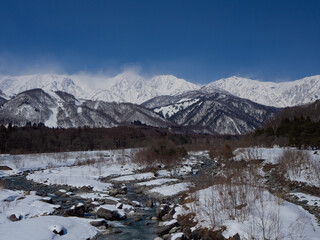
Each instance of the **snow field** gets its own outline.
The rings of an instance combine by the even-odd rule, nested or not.
[[[16,222],[8,222],[0,225],[0,233],[1,239],[8,239],[38,240],[63,239],[69,240],[71,239],[84,240],[89,239],[95,236],[98,232],[97,228],[93,227],[89,223],[92,219],[88,219],[73,217],[47,216],[39,216],[41,217],[27,219]],[[53,229],[58,229],[62,228],[65,234],[61,236],[53,233]]]
[[[87,164],[96,163],[101,164],[106,166],[118,163],[119,165],[123,165],[127,163],[131,163],[131,156],[135,153],[136,149],[127,149],[123,150],[94,151],[87,152],[85,151],[75,152],[51,153],[32,154],[14,155],[4,154],[0,155],[0,166],[7,166],[13,169],[12,171],[0,171],[0,176],[7,176],[17,174],[17,173],[29,170],[37,170],[53,168],[70,166]]]
[[[311,150],[299,150],[292,148],[284,148],[274,147],[272,148],[241,148],[234,151],[234,160],[244,160],[248,161],[258,159],[263,159],[265,164],[269,163],[272,164],[282,164],[282,168],[286,171],[284,176],[289,180],[294,181],[307,183],[308,185],[313,186],[320,187],[320,155],[317,151]]]
[[[178,181],[178,179],[173,179],[164,178],[160,179],[157,179],[145,182],[138,183],[135,185],[142,186],[153,186],[162,185],[166,183]]]
[[[23,191],[16,191],[4,189],[0,189],[0,226],[5,223],[11,222],[9,219],[10,215],[15,214],[17,218],[26,219],[40,216],[42,215],[51,214],[55,209],[60,207],[59,205],[55,205],[51,204],[41,201],[42,197],[35,195],[34,191],[28,195]]]
[[[165,185],[151,189],[150,191],[149,189],[149,193],[155,193],[160,194],[160,195],[169,197],[170,196],[174,196],[182,192],[186,191],[191,187],[191,183],[182,182],[184,183],[179,183],[171,185]]]
[[[314,216],[310,214],[301,207],[282,200],[267,191],[253,187],[247,191],[245,196],[241,196],[238,186],[234,186],[233,189],[229,189],[232,194],[228,193],[224,186],[215,185],[198,191],[191,195],[192,202],[185,205],[190,209],[188,211],[183,208],[176,208],[177,213],[174,215],[185,214],[191,212],[196,214],[195,220],[198,222],[195,228],[213,228],[226,225],[227,229],[223,233],[224,237],[228,238],[238,233],[242,239],[284,239],[307,239],[314,240],[319,239],[320,233],[320,229]]]

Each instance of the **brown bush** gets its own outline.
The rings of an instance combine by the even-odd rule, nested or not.
[[[173,165],[175,165],[181,162],[184,157],[187,156],[187,152],[184,147],[180,147],[175,145],[174,143],[169,140],[161,140],[159,141],[158,141],[150,147],[141,150],[136,154],[134,159],[133,161],[139,164],[152,166],[156,164]]]
[[[296,175],[300,175],[301,174],[301,170],[306,167],[309,167],[310,163],[310,155],[306,152],[298,150],[284,150],[282,154],[278,157],[278,162],[281,166],[282,171],[286,172],[291,171],[292,171],[292,173]]]
[[[234,147],[233,147],[228,143],[226,143],[220,146],[215,146],[210,149],[209,154],[210,158],[220,160],[229,160],[233,157],[233,153]]]

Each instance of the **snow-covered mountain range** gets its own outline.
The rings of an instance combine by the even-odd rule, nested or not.
[[[65,128],[86,126],[97,127],[113,127],[121,125],[145,125],[163,128],[174,127],[180,131],[184,129],[190,133],[229,134],[243,134],[262,126],[263,122],[274,113],[278,109],[254,103],[248,100],[236,97],[224,91],[219,90],[214,93],[205,93],[199,90],[190,91],[174,96],[166,96],[167,102],[159,101],[163,96],[156,97],[141,105],[126,103],[108,102],[93,100],[81,100],[77,99],[71,94],[59,91],[53,92],[40,89],[32,89],[20,93],[11,99],[1,104],[0,105],[0,124],[6,125],[10,123],[19,126],[25,126],[28,121],[32,124],[44,123],[47,127],[61,127]]]
[[[236,77],[232,77],[218,80],[209,84],[203,87],[208,91],[213,90],[219,88],[225,90],[234,95],[243,98],[249,99],[252,101],[265,105],[279,107],[285,107],[299,105],[315,101],[315,100],[320,99],[320,74],[315,76],[307,77],[299,80],[288,82],[281,82],[277,83],[273,82],[263,82],[246,78]]]
[[[2,91],[0,97],[4,98],[13,96],[23,91],[36,88],[40,88],[46,91],[62,91],[73,95],[78,99],[98,100],[110,102],[114,101],[119,102],[128,102],[140,104],[152,98],[164,95],[176,95],[193,90],[201,90],[209,93],[218,89],[224,90],[236,96],[250,100],[267,106],[282,107],[298,105],[314,101],[320,98],[320,75],[308,77],[298,80],[290,82],[282,82],[278,83],[272,82],[266,82],[238,77],[232,77],[221,79],[205,85],[198,85],[176,77],[172,75],[160,75],[149,78],[144,77],[134,72],[124,72],[113,77],[96,76],[79,74],[75,75],[39,74],[34,75],[12,76],[0,76],[0,90]]]
[[[242,134],[250,132],[263,125],[264,121],[268,119],[273,114],[279,110],[279,109],[258,104],[246,99],[237,97],[225,91],[221,90],[206,92],[201,89],[200,90],[190,91],[174,96],[162,96],[156,97],[142,104],[142,106],[152,109],[165,118],[178,125],[186,127],[199,128],[201,132],[213,134]]]
[[[320,98],[320,75],[306,78],[292,82],[277,83],[260,81],[237,77],[232,77],[219,80],[206,85],[197,85],[171,75],[161,75],[147,78],[133,72],[125,72],[112,78],[84,75],[66,75],[44,74],[17,76],[0,76],[0,123],[7,124],[11,122],[17,125],[24,126],[26,122],[43,123],[47,126],[54,127],[75,127],[88,125],[94,127],[111,127],[120,125],[137,123],[157,127],[181,126],[194,132],[228,134],[241,134],[249,132],[263,125],[264,121],[278,111],[277,107],[293,106],[315,101]]]
[[[114,127],[123,124],[145,124],[149,126],[160,127],[168,127],[173,125],[171,123],[153,111],[132,103],[122,103],[85,100],[78,100],[73,95],[59,91],[53,92],[40,89],[33,89],[22,92],[6,102],[0,108],[0,123],[6,125],[10,123],[19,126],[25,126],[27,122],[36,123],[43,123],[49,127],[61,127],[65,128],[89,126],[94,127]]]
[[[112,78],[101,77],[97,76],[79,75],[66,75],[44,74],[17,76],[0,76],[0,89],[8,96],[13,96],[21,92],[32,89],[39,88],[48,91],[62,91],[74,95],[77,99],[98,100],[112,102],[129,102],[139,104],[154,97],[162,95],[173,95],[199,88],[197,85],[171,75],[161,75],[150,78],[145,78],[135,73],[125,72]]]

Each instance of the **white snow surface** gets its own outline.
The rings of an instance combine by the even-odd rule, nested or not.
[[[45,123],[46,126],[49,127],[57,127],[57,119],[58,109],[53,107],[54,108],[49,109],[53,112],[52,113],[49,118]]]
[[[55,205],[51,204],[41,201],[42,197],[35,195],[35,192],[31,192],[29,196],[23,191],[16,191],[4,189],[0,189],[0,226],[5,223],[10,222],[8,218],[10,215],[15,214],[17,218],[21,217],[23,219],[31,218],[46,214],[51,214],[55,209],[60,207],[59,205]]]
[[[191,185],[191,183],[185,182],[181,183],[179,183],[171,185],[165,185],[151,189],[151,190],[148,191],[151,193],[155,193],[159,194],[163,196],[173,196],[178,194],[184,191],[187,191]]]
[[[33,180],[33,181],[49,185],[55,184],[62,185],[67,185],[77,187],[81,187],[86,186],[93,187],[93,191],[108,191],[112,187],[112,183],[105,183],[98,181],[99,177],[103,175],[107,175],[117,173],[119,173],[121,168],[119,167],[114,170],[112,169],[110,173],[108,168],[101,168],[101,174],[99,174],[100,169],[99,167],[88,165],[90,166],[82,166],[62,167],[54,169],[49,169],[38,171],[28,175],[27,178],[29,180]]]
[[[305,201],[303,200],[307,201],[307,205],[312,206],[316,206],[320,207],[320,197],[313,196],[308,194],[300,193],[291,193],[288,195],[292,195],[298,197],[299,201]]]
[[[309,156],[309,160],[305,164],[301,166],[297,166],[293,169],[289,168],[285,175],[288,180],[300,182],[304,182],[312,186],[320,187],[320,156],[317,151],[311,150],[300,150],[293,148],[284,148],[276,147],[270,148],[257,147],[253,148],[243,148],[237,149],[232,153],[235,155],[234,159],[237,160],[264,159],[264,164],[268,163],[275,164],[279,163],[279,159],[284,151],[300,152]]]
[[[15,240],[19,239],[28,240],[51,240],[55,239],[78,240],[84,240],[92,238],[99,233],[97,229],[88,223],[93,219],[88,219],[73,217],[47,216],[42,216],[40,217],[27,219],[16,222],[9,222],[4,224],[0,224],[0,233],[1,239],[10,240]],[[64,230],[65,234],[61,236],[56,234],[52,232],[54,226],[61,226]]]
[[[126,149],[124,150],[117,150],[95,151],[64,152],[60,153],[52,153],[30,154],[14,155],[4,154],[0,155],[0,165],[9,167],[14,170],[4,171],[0,170],[0,176],[6,176],[16,174],[24,171],[31,170],[51,169],[54,168],[72,166],[82,164],[88,160],[97,162],[96,163],[90,172],[100,172],[99,164],[103,166],[116,165],[104,172],[107,176],[109,174],[121,175],[117,173],[118,168],[124,168],[120,171],[124,174],[130,174],[132,170],[137,165],[131,164],[131,156],[135,153],[136,149]]]
[[[184,233],[179,232],[181,233],[175,233],[171,236],[171,240],[175,240],[179,238],[182,238],[183,234]]]
[[[177,103],[170,105],[157,108],[156,108],[153,110],[157,113],[161,113],[164,117],[169,118],[173,115],[180,111],[185,109],[190,106],[198,102],[201,99],[190,99],[184,98],[180,100]]]
[[[143,173],[128,175],[115,178],[111,179],[111,181],[117,181],[121,182],[132,181],[143,180],[153,178],[155,177],[154,173],[149,172],[147,173]]]
[[[85,199],[89,199],[93,200],[97,199],[101,200],[102,199],[109,199],[114,201],[117,202],[119,201],[119,199],[114,197],[109,196],[107,193],[101,192],[94,192],[90,193],[80,193],[75,195]]]
[[[172,179],[164,178],[160,178],[162,179],[157,179],[145,182],[137,183],[138,186],[153,186],[162,185],[166,183],[178,181],[178,179]]]
[[[115,176],[132,174],[134,170],[139,168],[135,164],[131,164],[130,157],[131,150],[126,150],[125,152],[121,151],[97,151],[99,157],[96,162],[91,163],[83,165],[81,164],[86,161],[86,157],[78,163],[82,165],[68,166],[64,167],[57,166],[53,168],[37,171],[28,175],[27,178],[36,182],[47,184],[58,184],[63,185],[65,184],[70,186],[79,187],[87,186],[92,187],[94,191],[108,191],[112,187],[112,183],[106,183],[99,181],[99,178]],[[88,159],[94,159],[95,154],[89,154],[93,156]]]
[[[265,227],[267,239],[292,239],[296,240],[303,239],[314,240],[319,239],[320,233],[320,228],[317,223],[316,218],[301,207],[285,201],[280,200],[267,191],[263,191],[260,198],[256,198],[256,194],[257,190],[252,189],[247,197],[248,205],[244,206],[242,214],[240,212],[234,213],[236,218],[230,218],[229,213],[222,210],[225,205],[230,203],[221,195],[219,188],[216,186],[200,190],[194,194],[196,201],[187,204],[188,210],[181,208],[176,208],[175,218],[180,214],[185,214],[191,211],[195,213],[197,223],[196,228],[200,227],[205,228],[211,228],[215,226],[226,226],[227,228],[223,233],[224,237],[228,238],[238,233],[241,239],[251,239],[252,236],[255,239],[263,239],[262,234],[262,227]],[[230,208],[230,213],[235,211]]]

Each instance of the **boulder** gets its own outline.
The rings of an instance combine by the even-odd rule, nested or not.
[[[22,200],[26,198],[26,196],[22,196],[20,197],[19,197],[15,200],[19,201],[17,200]]]
[[[120,195],[124,195],[126,194],[126,190],[128,189],[125,188],[116,188],[109,190],[109,195],[112,196]]]
[[[169,213],[165,215],[162,217],[163,222],[164,221],[169,221],[173,219],[173,216]]]
[[[166,204],[162,204],[158,206],[156,210],[156,216],[158,219],[162,219],[162,217],[169,213],[170,209],[170,207]]]
[[[22,216],[20,215],[15,214],[11,214],[8,219],[13,222],[21,220]]]
[[[146,205],[148,208],[152,208],[153,206],[153,200],[152,199],[148,199]]]
[[[102,226],[108,227],[108,225],[106,221],[104,220],[94,220],[96,221],[91,221],[90,224],[91,225],[95,227],[99,227]]]
[[[172,228],[178,226],[178,223],[176,222],[174,223],[172,223],[172,224],[160,227],[156,232],[157,235],[159,236],[163,236],[169,233]]]
[[[40,201],[51,204],[53,203],[53,201],[51,197],[45,197],[40,200]]]
[[[240,236],[237,232],[233,237],[233,240],[240,240]]]
[[[59,225],[54,225],[50,227],[51,231],[56,234],[59,235],[63,235],[65,232],[63,227]]]
[[[13,169],[7,166],[0,166],[0,170],[7,171],[13,170]]]
[[[140,203],[136,201],[132,201],[132,206],[135,207],[141,207],[141,204]]]
[[[88,201],[85,203],[85,212],[89,212],[93,211],[96,207],[100,205],[98,202],[94,202]]]
[[[118,211],[113,211],[103,208],[99,208],[97,212],[98,217],[100,217],[110,221],[119,220],[127,219],[126,218],[126,216],[121,216]]]
[[[138,216],[134,218],[134,221],[141,221],[142,219],[142,218]]]
[[[116,205],[118,202],[114,200],[110,199],[106,198],[108,199],[104,199],[103,202],[105,204],[112,205]]]
[[[82,192],[88,192],[92,191],[93,187],[89,186],[82,186],[79,190]]]
[[[72,216],[83,217],[84,215],[85,209],[85,205],[81,204],[76,205],[78,206],[73,206],[69,209],[65,210],[64,215],[65,216]]]
[[[114,229],[113,232],[114,233],[118,234],[123,232],[121,231],[123,230],[118,229]]]
[[[123,208],[123,204],[122,203],[118,203],[116,206],[117,209],[122,209]]]

